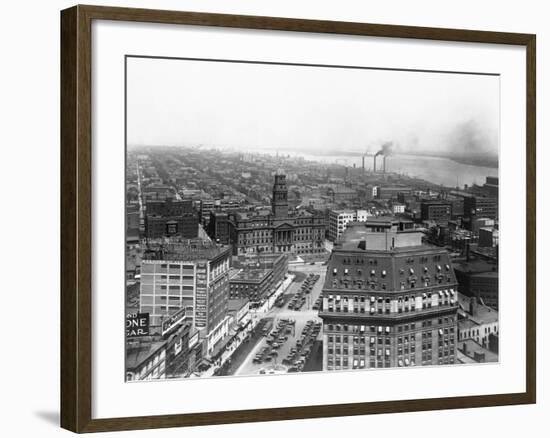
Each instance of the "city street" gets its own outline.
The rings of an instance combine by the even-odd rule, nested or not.
[[[246,358],[236,371],[234,375],[245,375],[258,374],[260,370],[272,367],[276,365],[281,365],[282,361],[289,353],[292,348],[296,347],[296,341],[300,338],[307,321],[311,320],[320,322],[318,315],[318,311],[311,309],[320,294],[324,283],[326,266],[319,263],[313,265],[307,264],[290,266],[288,271],[307,274],[316,274],[321,275],[314,285],[310,294],[306,294],[306,300],[304,306],[299,310],[292,310],[288,308],[288,302],[281,308],[275,306],[262,317],[267,318],[273,318],[273,328],[275,328],[279,320],[284,319],[295,320],[294,330],[290,333],[284,333],[288,338],[277,351],[279,356],[274,357],[272,361],[260,363],[253,363],[254,357],[264,348],[268,346],[266,337],[263,338],[250,352]],[[299,275],[295,278],[301,281],[295,281],[290,285],[285,294],[292,296],[299,291],[304,279]]]

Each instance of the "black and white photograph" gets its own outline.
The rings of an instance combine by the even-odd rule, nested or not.
[[[126,205],[125,290],[112,291],[125,299],[125,381],[150,380],[369,371],[390,368],[473,366],[499,361],[499,191],[500,75],[484,72],[427,71],[358,66],[300,64],[237,60],[135,56],[125,58]]]

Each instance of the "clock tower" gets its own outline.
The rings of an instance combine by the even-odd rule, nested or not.
[[[275,179],[273,187],[272,206],[272,211],[275,218],[281,218],[288,217],[288,191],[286,183],[286,177],[281,170],[278,170],[275,175]]]

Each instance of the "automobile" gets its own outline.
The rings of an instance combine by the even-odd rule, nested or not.
[[[259,374],[266,374],[266,370],[262,368],[261,370],[260,368]]]
[[[315,265],[315,262],[310,262],[310,265]]]
[[[254,356],[256,357],[254,357],[252,362],[255,363],[262,363],[262,357]]]
[[[276,342],[275,341],[272,345],[272,346],[273,349],[277,349],[281,347],[281,344],[280,344]]]
[[[263,360],[267,362],[271,362],[272,361],[272,357],[268,355],[269,356],[264,357],[264,359]]]
[[[292,327],[288,326],[287,328],[286,326],[285,333],[288,334],[292,333]]]
[[[298,372],[299,371],[298,367],[294,366],[290,366],[292,367],[289,367],[287,371],[290,373]]]
[[[276,357],[278,356],[278,352],[276,351],[271,351],[270,354],[272,357]]]

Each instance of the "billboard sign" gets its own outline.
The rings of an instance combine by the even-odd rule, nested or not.
[[[126,338],[132,338],[149,335],[149,313],[130,313],[126,315]]]

